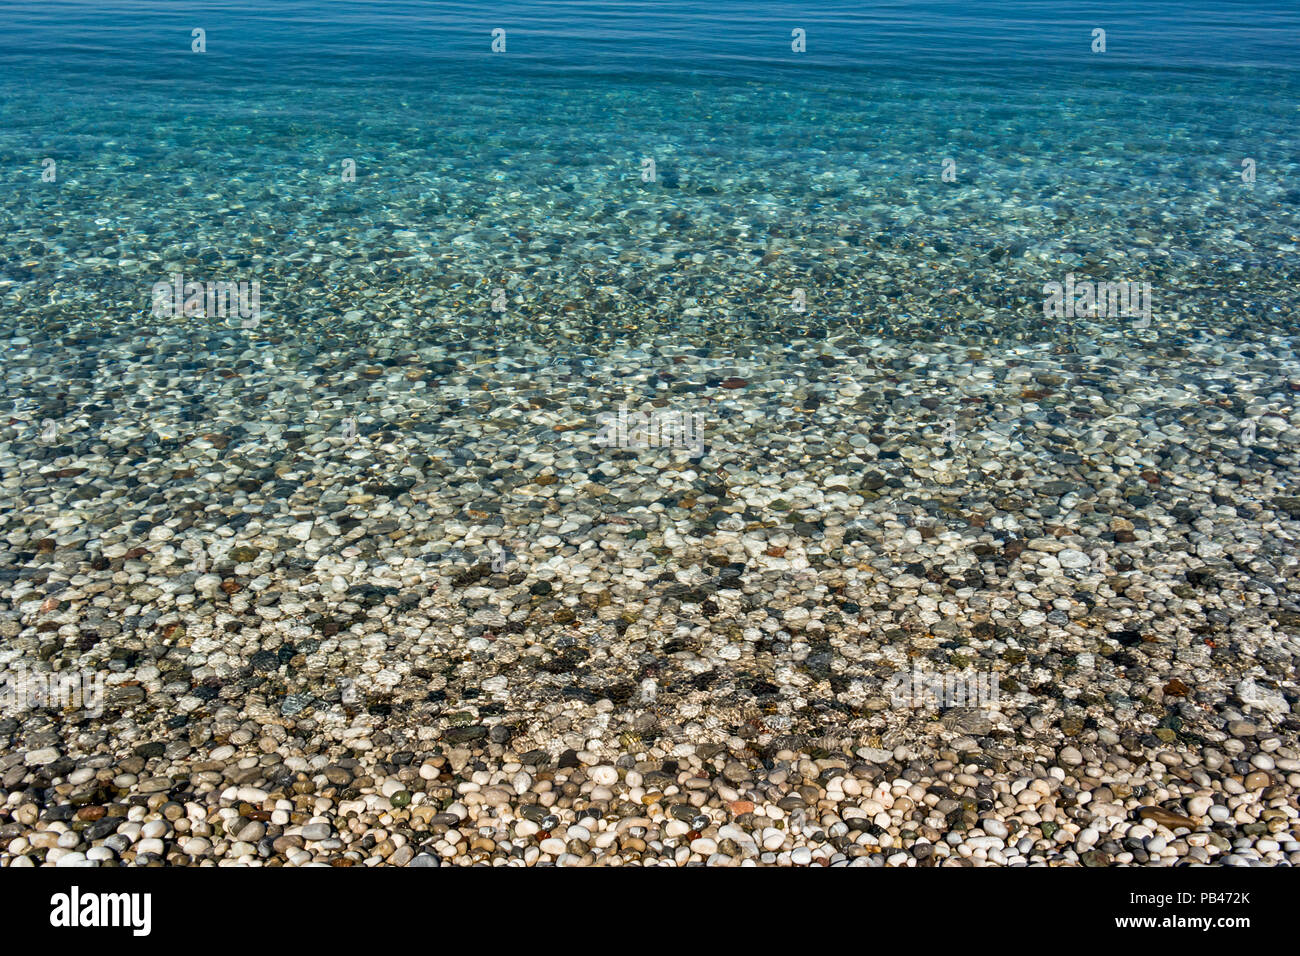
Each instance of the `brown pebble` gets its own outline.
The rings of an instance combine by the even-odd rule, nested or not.
[[[1179,827],[1195,830],[1197,825],[1193,820],[1183,815],[1157,807],[1143,807],[1138,811],[1138,815],[1141,819],[1148,820],[1171,829]]]
[[[1271,782],[1271,778],[1267,772],[1261,771],[1254,771],[1246,776],[1244,782],[1246,789],[1250,791],[1261,790],[1268,786]]]

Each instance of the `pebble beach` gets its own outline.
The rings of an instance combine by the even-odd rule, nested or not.
[[[1177,98],[1176,136],[1152,123],[1162,103],[1137,106],[1126,131],[1179,175],[1110,180],[1113,142],[1048,142],[1030,171],[1008,145],[1037,141],[1039,89],[1002,125],[952,129],[932,91],[882,82],[872,105],[824,83],[722,82],[707,116],[687,89],[665,89],[628,134],[636,96],[600,76],[559,94],[541,65],[526,86],[454,91],[436,144],[372,91],[341,84],[311,122],[296,89],[252,104],[185,83],[194,129],[148,85],[95,111],[96,93],[70,82],[52,144],[62,177],[42,190],[34,127],[17,119],[0,133],[0,158],[33,167],[31,181],[0,196],[0,346],[0,867],[517,866],[1290,866],[1300,863],[1300,338],[1296,328],[1297,192],[1281,174],[1242,187],[1234,157],[1262,137],[1283,153],[1297,146],[1293,112],[1261,95],[1246,132]],[[1077,275],[1152,284],[1155,318],[1045,317],[1044,286]],[[149,291],[172,276],[261,283],[260,318],[156,314]],[[719,133],[780,94],[790,102],[762,131]],[[851,117],[815,143],[794,142],[824,109]],[[966,104],[992,124],[1006,91],[996,84]],[[1113,103],[1101,95],[1066,104],[1077,116],[1105,116]],[[858,137],[907,119],[865,159]],[[958,694],[899,694],[934,677]],[[946,150],[963,157],[956,183],[939,178]],[[358,180],[336,174],[343,156],[357,156]],[[13,116],[38,94],[14,88]],[[1068,167],[1060,196],[1042,186]]]
[[[137,339],[114,375],[78,377],[37,355],[29,373],[63,377],[86,416],[76,432],[41,446],[21,420],[4,429],[4,662],[107,674],[103,716],[48,711],[3,719],[6,864],[573,864],[1066,865],[1296,862],[1295,539],[1300,527],[1293,421],[1263,409],[1300,385],[1300,369],[1290,351],[1242,376],[1252,359],[1193,344],[1164,359],[1025,346],[995,354],[849,338],[736,350],[713,359],[666,344],[558,367],[525,348],[502,369],[445,347],[317,353],[314,365],[281,369],[254,347],[232,352],[196,392],[167,393],[179,363]],[[593,448],[596,410],[622,403],[649,409],[686,398],[706,410],[706,450]],[[913,669],[997,674],[1001,700],[994,708],[895,706],[887,681]],[[358,390],[383,399],[376,422],[362,417],[353,440],[320,407]],[[106,414],[123,382],[154,398],[128,423]],[[1239,446],[1240,418],[1256,414],[1256,446]],[[176,422],[171,436],[140,427],[139,420]],[[269,412],[249,422],[249,396]]]

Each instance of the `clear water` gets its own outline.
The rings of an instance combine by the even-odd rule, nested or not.
[[[944,753],[958,735],[1010,766],[1037,767],[1046,747],[1080,744],[1070,769],[1120,740],[1136,768],[1243,733],[1242,759],[1214,773],[1261,776],[1244,762],[1270,733],[1296,751],[1300,394],[1300,6],[1293,0],[1030,2],[594,2],[0,2],[0,663],[8,676],[53,670],[117,682],[102,716],[58,723],[32,706],[0,731],[41,756],[4,774],[35,794],[87,754],[166,742],[146,773],[181,781],[247,718],[283,729],[293,750],[330,759],[374,732],[374,760],[451,741],[551,754],[591,746],[603,761],[674,755],[705,741],[758,769],[760,753]],[[918,665],[1003,679],[996,714],[898,700],[889,681]],[[155,284],[185,280],[259,284],[258,315],[159,313]],[[1074,282],[1135,283],[1150,307],[1143,315],[1050,310],[1051,287]],[[598,422],[658,420],[660,441],[599,444]],[[1078,862],[1075,847],[1028,827],[1041,860]],[[690,443],[667,439],[669,417],[702,425]],[[1284,835],[1251,858],[1282,862]]]
[[[1298,12],[1292,3],[1075,4],[823,3],[814,15],[777,2],[746,4],[743,13],[706,3],[288,3],[4,3],[0,41],[0,157],[11,172],[0,196],[7,249],[5,301],[98,305],[109,325],[148,310],[143,278],[164,278],[176,262],[205,277],[259,278],[271,326],[288,337],[347,313],[342,300],[420,285],[425,315],[487,305],[486,285],[523,281],[521,310],[543,328],[565,303],[597,296],[594,334],[669,327],[696,304],[711,322],[738,324],[756,337],[802,327],[972,339],[1073,336],[1077,324],[1043,328],[1041,285],[1069,273],[1153,282],[1156,314],[1169,333],[1243,327],[1248,334],[1293,327],[1296,265]],[[874,249],[865,274],[848,275],[833,247]],[[25,266],[22,242],[42,232],[50,254]],[[284,259],[329,251],[327,268],[301,270]],[[57,160],[57,185],[40,183],[43,158]],[[207,53],[191,53],[192,28],[206,29]],[[653,188],[640,180],[647,157],[662,172]],[[793,28],[806,30],[806,54],[791,52]],[[506,29],[506,52],[492,53],[494,28]],[[1092,52],[1095,27],[1106,29],[1106,52]],[[342,181],[343,160],[356,161],[356,182]],[[1256,182],[1242,182],[1243,160],[1255,161]],[[802,288],[807,312],[787,307]],[[123,275],[120,258],[148,273]],[[312,278],[334,293],[321,302]],[[941,179],[950,158],[956,182]]]

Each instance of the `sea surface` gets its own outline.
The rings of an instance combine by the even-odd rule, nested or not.
[[[148,286],[181,268],[195,280],[259,280],[267,327],[288,338],[314,335],[368,299],[445,322],[491,305],[490,287],[520,287],[514,313],[547,332],[563,306],[599,340],[617,338],[614,328],[776,335],[801,327],[971,339],[1120,333],[1126,322],[1043,324],[1043,283],[1078,277],[1151,283],[1155,327],[1169,333],[1290,331],[1296,323],[1300,14],[1293,3],[817,3],[382,3],[284,0],[278,3],[53,2],[0,4],[0,160],[10,172],[0,193],[5,239],[0,285],[8,323],[29,321],[29,309],[94,311],[104,327],[148,319]],[[192,30],[203,29],[206,53],[192,52]],[[54,159],[56,182],[42,182],[43,160]],[[792,51],[792,31],[804,30],[806,53]],[[492,52],[496,29],[505,31],[505,52]],[[1105,30],[1105,52],[1094,52],[1096,30]]]
[[[389,863],[686,862],[857,865],[1298,864],[1300,592],[1300,5],[1294,1],[634,2],[0,2],[0,693],[1,863]],[[115,832],[118,805],[156,806],[162,792],[231,829],[207,838]],[[956,808],[933,815],[918,786]]]

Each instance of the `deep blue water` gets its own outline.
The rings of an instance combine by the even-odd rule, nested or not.
[[[689,2],[558,2],[551,0],[524,3],[360,2],[356,0],[280,0],[273,2],[5,2],[0,64],[35,86],[79,79],[97,84],[163,81],[172,86],[202,86],[211,80],[281,83],[383,82],[413,90],[451,79],[437,71],[501,71],[504,62],[490,62],[488,35],[496,27],[507,29],[510,68],[561,74],[639,75],[669,82],[707,73],[759,81],[774,80],[774,71],[795,67],[789,50],[790,29],[801,26],[808,34],[807,50],[796,69],[815,67],[900,77],[913,70],[965,76],[978,73],[994,84],[1011,75],[1043,83],[1056,71],[1094,67],[1089,39],[1093,27],[1108,30],[1106,66],[1193,74],[1224,69],[1294,74],[1297,62],[1300,9],[1287,2],[1005,2],[827,2],[804,4],[758,0],[741,4]],[[209,31],[208,57],[200,71],[189,58],[188,34],[196,25]]]

